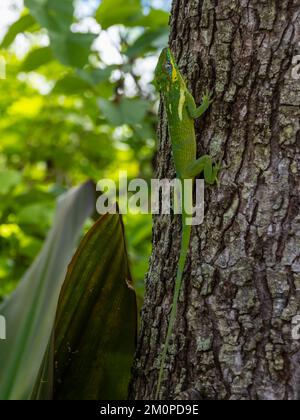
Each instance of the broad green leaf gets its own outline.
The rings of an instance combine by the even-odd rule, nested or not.
[[[145,116],[149,105],[147,101],[140,99],[133,99],[123,98],[119,104],[115,104],[107,100],[103,99],[98,99],[99,106],[103,114],[110,123],[115,126],[120,126],[124,124],[133,125],[141,123]]]
[[[50,31],[59,32],[63,32],[68,31],[73,20],[73,12],[74,8],[73,4],[73,0],[25,0],[25,5],[30,9],[31,13],[40,24],[43,27]]]
[[[48,63],[54,59],[52,51],[50,47],[43,47],[31,51],[28,54],[25,58],[23,64],[22,62],[21,70],[25,72],[28,72],[33,71],[42,66]]]
[[[17,186],[20,182],[22,178],[22,175],[18,172],[14,170],[0,170],[0,195],[9,194],[10,190]]]
[[[96,37],[96,35],[89,33],[75,33],[71,32],[71,25],[73,22],[73,17],[74,9],[73,0],[26,0],[25,3],[41,26],[47,29],[49,33],[51,45],[55,58],[65,65],[77,67],[82,67],[86,64],[90,51],[91,44]]]
[[[51,33],[50,35],[51,45],[53,49],[55,57],[64,65],[76,67],[81,68],[87,63],[90,52],[90,48],[92,43],[95,39],[96,35],[89,33],[71,33],[73,32],[60,33]]]
[[[112,65],[108,66],[103,69],[77,69],[76,74],[83,80],[84,80],[93,86],[94,86],[102,82],[109,80],[110,77],[113,70],[114,70],[119,67],[115,65]]]
[[[116,66],[109,66],[104,69],[94,69],[90,70],[84,69],[78,69],[74,72],[67,74],[63,77],[57,81],[53,89],[53,92],[56,93],[71,94],[69,95],[75,94],[82,93],[82,91],[95,89],[100,83],[109,80],[112,70],[116,68]]]
[[[125,124],[124,119],[119,106],[115,104],[114,105],[111,101],[104,99],[99,99],[98,102],[101,111],[104,116],[111,124],[115,126],[119,126]]]
[[[26,234],[26,239],[20,243],[19,251],[21,256],[23,256],[27,258],[32,259],[37,255],[41,248],[43,244],[43,241],[33,236],[27,235]]]
[[[137,21],[143,17],[142,11],[141,4],[140,0],[103,0],[100,5],[96,13],[96,20],[101,24],[102,29],[106,29],[111,26],[118,24],[122,24],[129,27],[131,26],[135,26]]]
[[[74,95],[91,88],[90,84],[74,74],[68,74],[65,76],[57,81],[53,89],[53,93],[60,93]]]
[[[106,215],[98,220],[82,241],[69,267],[68,273],[62,290],[59,302],[55,328],[55,389],[54,398],[62,400],[73,400],[126,399],[136,341],[137,313],[135,293],[132,289],[122,222],[120,215]]]
[[[144,33],[125,51],[126,55],[131,58],[143,55],[147,52],[157,49],[157,41],[163,37],[168,37],[168,28],[163,27],[155,30],[149,30]]]
[[[165,27],[167,28],[170,15],[169,13],[162,10],[156,9],[151,8],[150,12],[146,15],[140,18],[136,23],[136,25],[154,29]]]
[[[8,275],[11,269],[11,261],[8,259],[1,256],[0,257],[0,279]]]
[[[0,313],[6,317],[7,327],[7,340],[0,342],[0,400],[26,400],[30,398],[35,387],[35,383],[51,336],[59,295],[73,251],[85,220],[92,214],[94,207],[94,187],[92,183],[87,183],[80,187],[70,191],[59,200],[55,221],[40,254],[25,275],[15,291],[0,307]]]
[[[36,23],[35,19],[29,14],[25,14],[20,17],[17,21],[10,26],[2,42],[0,47],[3,48],[8,48],[13,42],[18,34],[23,32],[32,28]]]
[[[153,46],[157,48],[156,49],[160,50],[165,47],[168,43],[169,37],[169,30],[165,30],[164,32],[163,30],[161,36],[157,37],[153,42]]]
[[[21,208],[17,215],[18,224],[24,227],[24,225],[30,228],[29,230],[35,232],[42,232],[46,231],[51,225],[52,220],[54,211],[52,203],[46,202],[37,203],[31,204]]]
[[[53,400],[54,371],[54,333],[52,332],[42,364],[35,385],[33,392],[30,398],[32,400]]]

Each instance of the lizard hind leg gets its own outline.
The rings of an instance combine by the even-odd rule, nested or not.
[[[218,172],[219,174],[220,169],[220,165],[218,164],[213,164],[212,158],[208,155],[205,155],[197,159],[190,164],[187,169],[186,176],[194,178],[204,172],[204,178],[206,183],[212,185],[217,182]]]
[[[205,177],[210,178],[212,177],[213,167],[212,159],[209,155],[205,155],[195,160],[188,165],[185,176],[187,177],[194,178],[204,172]]]
[[[205,182],[210,185],[214,185],[216,183],[219,187],[219,181],[218,176],[221,169],[221,167],[220,163],[215,163],[214,165],[213,163],[207,172],[204,169],[204,174]]]

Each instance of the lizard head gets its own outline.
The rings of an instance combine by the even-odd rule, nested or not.
[[[158,91],[163,91],[168,89],[172,85],[176,84],[176,82],[179,82],[179,72],[175,62],[175,60],[170,48],[164,48],[160,55],[157,66],[155,72],[155,78],[154,82],[156,87]]]

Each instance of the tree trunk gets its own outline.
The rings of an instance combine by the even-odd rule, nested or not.
[[[300,396],[300,341],[292,337],[293,322],[300,313],[300,232],[299,199],[300,131],[299,127],[300,105],[300,78],[297,57],[300,52],[300,0],[174,0],[172,8],[170,44],[182,72],[197,102],[207,88],[213,91],[215,99],[211,109],[202,120],[196,122],[198,156],[209,152],[217,161],[222,159],[223,167],[219,187],[206,188],[206,211],[204,224],[193,228],[188,262],[186,267],[174,334],[167,358],[162,394],[167,399],[297,400]],[[154,219],[153,252],[146,281],[146,293],[138,348],[133,373],[130,397],[136,399],[152,399],[157,382],[160,356],[165,339],[172,298],[180,245],[180,217],[160,216]],[[157,167],[157,178],[174,177],[174,170],[165,112],[161,105]]]

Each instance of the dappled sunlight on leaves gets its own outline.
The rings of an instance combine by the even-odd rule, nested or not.
[[[91,33],[84,20],[74,16],[73,2],[46,0],[47,6],[35,0],[25,0],[26,8],[10,27],[2,40],[2,55],[6,61],[7,78],[0,81],[1,94],[0,101],[0,251],[0,297],[8,293],[13,289],[40,249],[46,234],[51,226],[55,201],[57,197],[69,188],[91,178],[96,182],[106,176],[117,181],[120,170],[127,170],[129,179],[139,177],[150,180],[153,169],[152,162],[155,149],[156,109],[153,104],[158,100],[148,82],[152,78],[151,56],[154,62],[159,51],[167,41],[168,29],[168,13],[164,10],[141,6],[140,0],[103,0],[98,9],[94,4],[89,8],[94,25]],[[151,216],[137,216],[127,215],[125,219],[126,231],[133,276],[140,300],[143,295],[143,283],[151,250]],[[98,50],[98,41],[105,32],[109,44],[104,46],[108,55],[112,44],[118,53],[118,61],[108,65],[102,60],[103,46]]]

